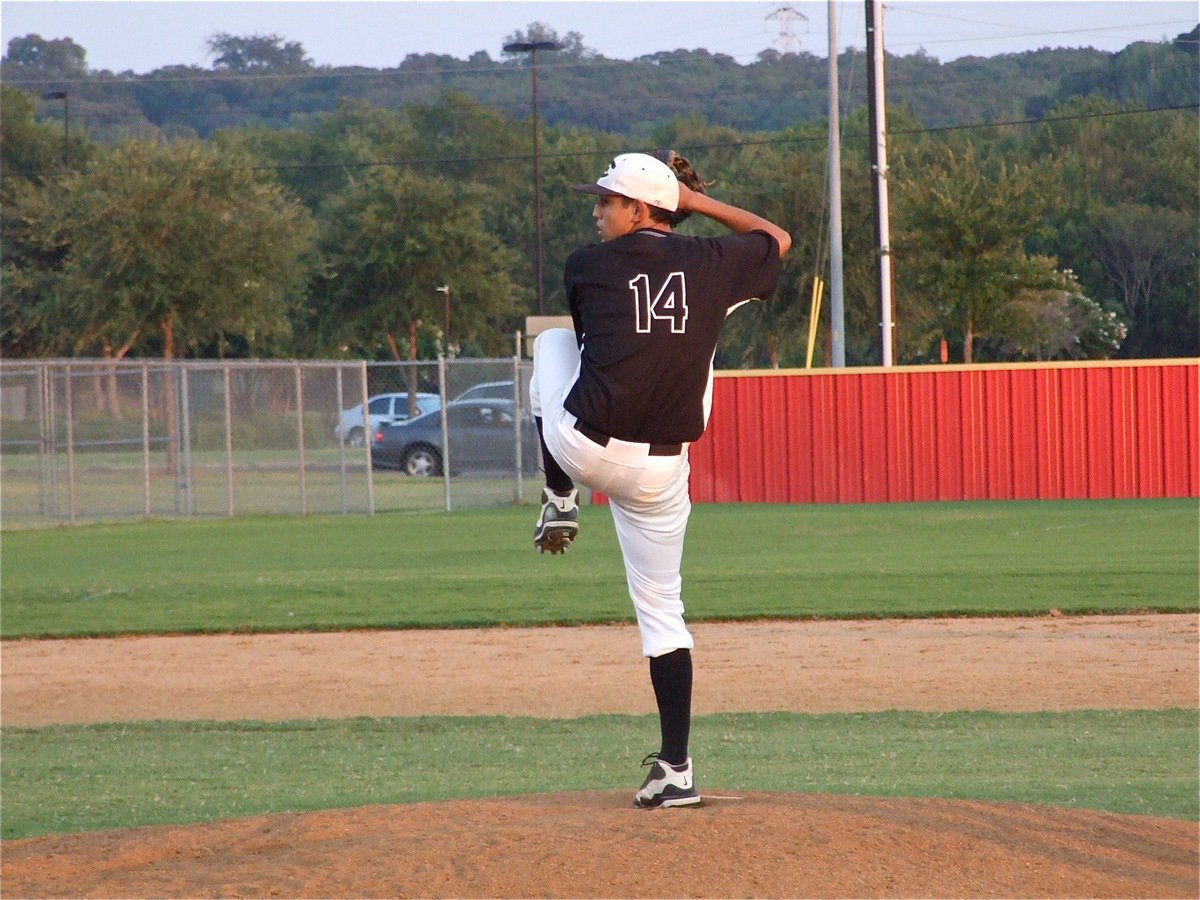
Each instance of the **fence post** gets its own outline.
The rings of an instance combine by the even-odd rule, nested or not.
[[[149,423],[149,409],[148,367],[144,362],[141,366],[141,404],[143,459],[143,489],[144,513],[146,517],[150,517],[152,513],[151,500],[150,448]]]
[[[37,367],[39,421],[38,461],[40,511],[42,515],[49,515],[49,502],[47,452],[50,443],[49,432],[49,407],[48,403],[49,389],[48,367],[43,365]]]
[[[348,503],[345,449],[345,435],[341,420],[342,411],[345,407],[343,380],[343,368],[340,364],[335,366],[335,381],[337,414],[339,418],[338,448],[339,464],[339,488],[342,514],[347,515],[349,510]]]
[[[304,431],[303,381],[301,364],[297,363],[295,367],[295,385],[297,420],[297,432],[299,463],[299,480],[301,515],[307,515],[306,476],[306,469]]]
[[[180,376],[180,431],[179,445],[181,449],[185,516],[194,515],[194,501],[192,477],[190,410],[190,397],[189,368],[181,365]],[[178,494],[176,494],[176,507],[178,510]]]
[[[57,409],[56,390],[54,386],[55,370],[51,365],[46,371],[47,387],[47,429],[49,457],[49,477],[48,481],[49,497],[49,513],[55,517],[59,516],[59,504],[57,466]]]
[[[513,357],[514,423],[516,471],[516,476],[514,484],[514,501],[519,504],[523,501],[523,452],[522,429],[524,417],[521,401],[521,387],[520,358],[519,354]]]
[[[68,482],[68,516],[70,524],[76,525],[75,469],[74,458],[73,401],[72,373],[70,365],[64,366],[65,372],[66,427]]]
[[[438,363],[439,392],[440,402],[440,419],[442,442],[442,459],[444,498],[445,511],[450,512],[452,508],[450,477],[451,455],[449,441],[446,384],[446,363],[444,354],[438,354]]]
[[[363,416],[364,447],[366,464],[367,509],[368,515],[374,515],[375,510],[373,488],[373,474],[371,445],[372,441],[368,410],[369,392],[366,360],[362,360],[360,364],[361,384],[361,397]]]
[[[231,385],[231,377],[230,368],[227,364],[223,369],[224,395],[224,415],[225,435],[226,471],[227,516],[234,517],[233,452],[232,447]]]

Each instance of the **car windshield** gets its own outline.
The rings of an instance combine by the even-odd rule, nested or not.
[[[513,391],[513,383],[509,381],[483,383],[472,387],[461,393],[455,400],[480,399],[511,399]]]
[[[440,417],[440,407],[436,407],[426,412],[422,412],[410,419],[405,424],[411,424],[416,425],[438,420]]]

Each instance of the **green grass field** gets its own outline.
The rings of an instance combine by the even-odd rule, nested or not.
[[[351,517],[149,522],[4,532],[0,635],[11,638],[136,633],[513,625],[631,621],[620,557],[606,508],[584,509],[582,537],[566,557],[537,557],[529,545],[533,506],[470,512]],[[158,722],[0,729],[3,838],[161,823],[184,823],[264,812],[542,791],[631,787],[655,721],[637,716],[597,716],[563,721],[491,717],[321,720],[268,723]],[[692,621],[761,618],[1036,614],[1048,612],[1198,611],[1198,508],[1194,500],[862,506],[698,506],[693,514],[684,563],[685,596]],[[692,742],[708,788],[952,797],[1046,803],[1191,819],[1198,815],[1200,741],[1196,709],[1051,713],[732,714],[697,718]]]
[[[130,523],[4,533],[1,633],[4,638],[135,633],[564,624],[630,621],[620,556],[607,507],[585,508],[580,539],[565,557],[538,557],[530,546],[533,506],[476,511],[367,517],[251,518]],[[685,599],[691,621],[773,617],[857,617],[1119,612],[1197,610],[1198,507],[1190,500],[832,506],[701,505],[692,513],[683,566]]]
[[[636,788],[648,736],[658,733],[655,716],[590,716],[565,721],[496,717],[320,720],[273,723],[162,722],[5,729],[0,769],[4,785],[3,838],[153,824],[179,824],[264,813],[541,792]],[[726,714],[697,717],[693,725],[692,748],[702,789],[717,793],[742,790],[836,793],[881,796],[926,796],[1051,804],[1189,819],[1197,816],[1197,717],[1195,711],[1033,713]]]

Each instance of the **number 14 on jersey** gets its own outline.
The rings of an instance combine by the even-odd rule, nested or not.
[[[669,274],[657,290],[653,291],[648,274],[641,274],[628,282],[633,294],[636,313],[636,333],[650,333],[656,320],[670,322],[671,332],[678,334],[685,333],[688,313],[684,272],[678,271]]]

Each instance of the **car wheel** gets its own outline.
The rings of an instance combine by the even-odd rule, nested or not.
[[[354,427],[349,432],[347,438],[348,445],[352,447],[363,447],[363,429],[359,427]]]
[[[441,474],[441,455],[437,449],[428,445],[417,445],[409,450],[404,457],[403,468],[408,475],[416,477],[429,477]]]

